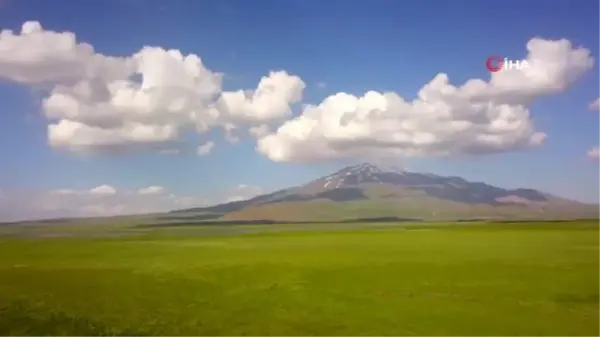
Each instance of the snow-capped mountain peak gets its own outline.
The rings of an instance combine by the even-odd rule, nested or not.
[[[479,202],[487,203],[500,202],[506,199],[497,199],[509,196],[518,196],[534,202],[543,201],[547,198],[537,191],[524,189],[509,190],[492,186],[479,182],[471,182],[458,177],[445,177],[432,174],[411,172],[407,170],[392,166],[385,168],[368,163],[363,163],[346,167],[328,176],[317,179],[307,184],[298,187],[294,192],[303,195],[334,195],[338,197],[349,198],[360,191],[377,186],[385,186],[385,190],[406,191],[420,191],[428,195],[443,199],[448,199],[458,202],[474,203]]]
[[[417,173],[395,167],[384,167],[366,163],[346,167],[332,174],[301,185],[259,196],[249,200],[234,202],[203,209],[210,212],[236,212],[246,207],[268,207],[274,203],[282,207],[293,207],[294,203],[300,203],[321,200],[328,200],[334,202],[355,202],[378,203],[388,212],[396,212],[396,207],[402,208],[404,204],[415,205],[423,203],[442,205],[450,210],[452,215],[471,209],[467,205],[479,205],[483,207],[501,207],[509,205],[522,207],[524,214],[529,214],[527,209],[531,206],[537,216],[538,212],[535,207],[545,207],[549,205],[572,205],[574,212],[588,206],[527,188],[507,189],[486,184],[482,182],[472,182],[459,177],[443,176],[427,173]],[[590,211],[597,215],[597,206]],[[488,213],[497,216],[496,209]],[[321,207],[328,208],[328,203],[323,203]],[[560,211],[556,214],[562,216],[564,212]],[[468,212],[469,217],[474,216]]]
[[[349,187],[367,183],[378,184],[403,184],[410,174],[415,175],[409,171],[395,166],[389,166],[385,167],[379,166],[369,163],[362,163],[346,167],[328,176],[317,180],[310,184],[321,185],[321,188],[328,190],[343,187]]]
[[[392,173],[397,173],[399,174],[410,173],[410,171],[394,165],[390,166],[375,165],[370,163],[365,162],[365,163],[358,164],[346,167],[339,171],[334,174],[347,174],[345,175],[354,174],[369,174]]]

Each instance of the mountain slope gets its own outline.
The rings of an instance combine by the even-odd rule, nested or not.
[[[395,217],[406,218],[417,218],[427,220],[448,220],[482,218],[496,218],[517,219],[598,217],[598,205],[588,205],[558,197],[532,189],[523,188],[515,189],[506,189],[479,182],[471,182],[459,177],[446,177],[425,173],[417,173],[395,168],[383,168],[366,163],[344,168],[332,174],[312,181],[306,184],[255,197],[251,199],[202,208],[198,208],[175,211],[171,214],[202,214],[225,220],[325,221],[345,220],[355,218]]]

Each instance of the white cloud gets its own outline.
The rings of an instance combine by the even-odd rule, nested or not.
[[[49,191],[50,194],[63,195],[71,195],[78,194],[78,191],[70,189],[56,189],[58,190],[53,190]]]
[[[290,115],[290,105],[300,100],[304,86],[302,80],[283,71],[272,72],[260,81],[255,91],[222,92],[221,83],[222,75],[208,69],[196,54],[183,55],[180,51],[146,46],[128,57],[110,57],[96,52],[90,44],[78,42],[74,33],[43,30],[39,22],[31,21],[23,24],[20,35],[4,29],[0,34],[0,78],[26,85],[43,83],[52,87],[42,105],[44,114],[50,122],[48,126],[48,142],[52,147],[66,149],[80,154],[134,150],[141,147],[162,151],[170,149],[170,145],[179,140],[184,132],[195,129],[201,134],[214,127],[223,127],[230,131],[230,125],[264,123]]]
[[[596,146],[589,150],[587,154],[588,158],[592,159],[593,160],[599,160],[600,156],[600,147]]]
[[[416,99],[408,101],[393,92],[368,91],[362,97],[342,92],[331,95],[318,104],[305,106],[299,116],[293,117],[292,106],[300,102],[306,85],[302,79],[283,70],[273,71],[261,78],[255,90],[222,91],[222,74],[208,69],[199,56],[145,45],[137,53],[124,57],[113,57],[99,53],[89,44],[77,41],[75,33],[44,30],[37,21],[25,22],[18,34],[4,29],[0,34],[0,78],[26,85],[44,84],[51,89],[41,105],[48,122],[48,144],[55,148],[65,149],[79,154],[120,152],[144,149],[164,154],[175,154],[174,144],[178,144],[188,131],[203,133],[214,128],[222,128],[227,142],[236,143],[245,129],[257,140],[257,150],[274,161],[309,161],[366,156],[380,158],[394,157],[481,154],[516,150],[542,144],[547,135],[534,127],[529,107],[535,99],[564,91],[594,65],[588,49],[574,47],[567,39],[552,41],[535,38],[527,42],[529,69],[494,72],[489,81],[473,79],[457,87],[450,84],[447,74],[441,73],[421,88]]]
[[[325,89],[327,86],[325,82],[318,82],[317,84],[317,88],[321,89]]]
[[[66,217],[108,216],[121,215],[154,213],[196,207],[203,207],[220,203],[248,199],[267,192],[262,187],[241,184],[229,189],[211,191],[210,197],[199,195],[178,195],[174,193],[169,193],[164,186],[154,185],[133,189],[117,188],[107,184],[99,186],[87,189],[70,189],[36,190],[12,189],[0,188],[0,222],[34,219],[42,219]]]
[[[202,145],[198,146],[197,150],[197,154],[201,156],[206,155],[210,153],[214,146],[214,142],[210,141]]]
[[[127,74],[132,71],[131,63],[126,58],[110,57],[96,53],[91,45],[83,43],[77,43],[75,35],[69,32],[62,32],[44,31],[39,22],[31,21],[23,23],[20,34],[16,34],[9,30],[0,31],[0,77],[13,81],[26,84],[56,83],[71,84],[82,80],[99,79],[107,80],[121,78],[123,73]]]
[[[255,126],[249,128],[249,133],[255,138],[261,138],[269,134],[270,130],[269,131],[269,126],[265,124],[261,124],[263,125]]]
[[[598,111],[600,108],[600,98],[599,98],[589,104],[589,109],[593,111]]]
[[[72,86],[56,86],[44,101],[43,106],[46,117],[58,121],[48,125],[48,136],[50,145],[80,152],[88,152],[97,149],[123,148],[125,146],[156,145],[165,144],[178,140],[182,128],[194,125],[203,132],[217,122],[218,112],[208,106],[221,91],[220,75],[207,70],[197,55],[183,55],[178,51],[152,47],[145,47],[129,59],[135,67],[134,73],[141,75],[141,82],[131,79],[129,73],[123,73],[122,79],[106,82],[97,80],[81,81]]]
[[[259,123],[276,120],[291,116],[291,104],[299,102],[306,84],[299,77],[288,74],[286,71],[274,71],[261,79],[256,90],[251,92],[241,90],[233,92],[224,92],[219,99],[216,106],[233,122],[244,122]]]
[[[0,221],[13,221],[33,219],[68,217],[107,216],[134,214],[142,214],[168,211],[185,207],[201,207],[209,204],[207,199],[200,196],[184,196],[166,193],[166,189],[159,186],[151,186],[135,190],[117,189],[108,185],[102,185],[95,188],[87,189],[61,189],[48,191],[38,190],[7,190],[6,196],[0,199]]]
[[[261,187],[248,185],[244,184],[240,184],[230,192],[229,196],[225,198],[225,202],[230,202],[237,201],[246,200],[265,193]]]
[[[440,73],[419,91],[418,98],[408,102],[396,93],[370,91],[361,97],[341,92],[328,97],[318,105],[306,107],[300,116],[287,121],[274,132],[259,139],[257,146],[258,151],[274,161],[312,161],[351,157],[366,157],[435,156],[490,153],[514,150],[542,144],[546,137],[545,133],[535,130],[528,106],[535,99],[545,95],[557,94],[565,90],[594,65],[588,49],[573,47],[568,40],[548,41],[536,38],[527,43],[529,68],[493,73],[489,82],[473,78],[458,88],[451,85],[446,74]]]
[[[164,187],[160,186],[150,186],[148,187],[139,189],[138,192],[138,194],[143,195],[157,195],[162,194],[166,192],[166,190]]]
[[[113,195],[117,193],[116,189],[113,187],[109,185],[103,185],[96,187],[89,190],[89,193],[93,195]]]

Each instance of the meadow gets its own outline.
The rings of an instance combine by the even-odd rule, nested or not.
[[[144,229],[124,226],[58,227],[48,226],[21,228],[13,226],[0,228],[0,335],[599,335],[599,234],[597,221],[579,222],[500,224],[407,224],[224,226],[185,226]]]

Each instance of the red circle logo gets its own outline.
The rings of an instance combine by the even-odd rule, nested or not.
[[[485,64],[486,64],[486,68],[491,72],[497,72],[502,69],[504,62],[502,57],[496,56],[491,56],[489,57],[488,57]]]

